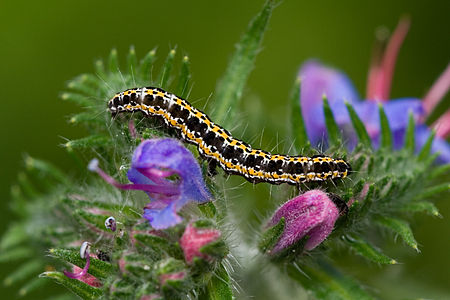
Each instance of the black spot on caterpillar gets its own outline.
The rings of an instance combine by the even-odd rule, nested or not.
[[[329,179],[346,178],[351,171],[350,165],[342,159],[335,159],[327,156],[317,155],[312,157],[280,155],[253,148],[248,144],[231,136],[228,131],[211,121],[207,115],[176,95],[154,87],[132,88],[117,94],[108,102],[108,107],[113,116],[119,113],[140,111],[148,117],[161,117],[167,126],[177,130],[185,141],[197,146],[200,154],[209,161],[213,161],[223,168],[227,173],[239,175],[254,183],[263,182],[274,184],[286,183],[296,185],[303,182],[316,181],[324,181]]]

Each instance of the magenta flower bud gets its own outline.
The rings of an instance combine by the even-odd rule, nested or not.
[[[219,230],[211,228],[202,228],[196,227],[190,222],[186,227],[185,231],[182,236],[180,240],[180,245],[184,253],[185,259],[188,264],[192,264],[194,257],[198,257],[206,260],[210,260],[213,258],[211,256],[201,251],[203,247],[211,243],[216,241],[220,238],[221,234]]]
[[[283,217],[284,219],[284,229],[275,245],[268,253],[275,254],[293,245],[298,242],[303,238],[307,236],[309,237],[305,244],[304,249],[309,250],[313,249],[326,239],[327,236],[332,232],[334,225],[340,214],[338,207],[326,193],[320,190],[311,190],[288,201],[277,210],[267,225],[271,227],[278,224]]]

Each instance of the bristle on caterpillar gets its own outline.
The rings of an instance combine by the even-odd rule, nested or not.
[[[167,126],[180,132],[181,136],[186,142],[196,145],[202,157],[214,161],[223,168],[224,172],[243,176],[252,183],[265,182],[273,184],[286,183],[296,185],[303,182],[318,181],[347,177],[351,171],[350,165],[342,159],[335,159],[327,156],[317,155],[312,157],[280,155],[253,148],[248,144],[231,136],[227,130],[216,124],[204,113],[194,107],[184,99],[158,88],[150,87],[128,89],[115,95],[108,103],[108,107],[113,116],[119,113],[140,111],[148,117],[157,117],[162,118]]]

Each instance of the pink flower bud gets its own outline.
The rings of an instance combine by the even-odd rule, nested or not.
[[[219,230],[210,228],[198,228],[193,226],[190,222],[186,227],[185,231],[182,236],[180,240],[180,244],[182,249],[184,253],[185,259],[188,264],[191,264],[194,257],[199,257],[208,260],[212,259],[210,256],[201,252],[200,249],[204,246],[219,239],[222,233]]]
[[[305,250],[311,250],[323,242],[332,231],[335,223],[339,216],[340,212],[336,205],[325,192],[318,190],[311,190],[292,199],[287,202],[277,210],[267,226],[275,226],[284,216],[285,222],[285,228],[279,239],[273,248],[269,253],[274,254],[290,246],[299,241],[307,235],[309,238],[304,247]]]

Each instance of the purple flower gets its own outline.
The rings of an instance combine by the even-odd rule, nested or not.
[[[285,226],[283,231],[277,242],[270,253],[275,254],[291,246],[306,236],[310,236],[304,247],[305,250],[312,250],[327,238],[327,236],[332,232],[334,225],[340,214],[339,210],[336,205],[329,197],[326,193],[320,190],[311,190],[288,201],[277,210],[269,222],[267,226],[274,226],[280,222],[281,218],[285,218]]]
[[[326,127],[324,118],[322,96],[326,95],[336,121],[343,133],[348,148],[352,150],[358,141],[345,105],[345,101],[350,103],[364,123],[375,148],[379,145],[380,131],[378,104],[382,104],[387,116],[393,135],[394,150],[403,147],[406,129],[408,124],[409,112],[413,114],[416,125],[416,149],[421,149],[430,135],[430,130],[424,123],[426,118],[445,95],[450,87],[450,64],[446,69],[427,94],[422,100],[415,98],[405,98],[388,101],[396,58],[400,48],[409,28],[409,20],[402,19],[385,48],[385,52],[380,51],[381,46],[377,47],[369,72],[367,90],[366,101],[361,101],[355,88],[346,75],[334,69],[325,66],[316,61],[308,61],[301,68],[299,74],[302,81],[301,94],[301,105],[306,128],[311,143],[317,147],[325,141]],[[432,146],[432,152],[440,151],[439,162],[450,163],[450,146],[444,139],[450,135],[450,112],[446,112],[432,127],[436,130],[436,137]]]
[[[89,169],[95,171],[109,183],[121,189],[143,190],[149,195],[151,202],[144,207],[144,218],[148,219],[152,227],[156,229],[164,229],[180,223],[183,219],[176,213],[189,202],[204,203],[211,200],[211,195],[205,185],[202,175],[200,167],[190,151],[189,151],[178,141],[174,139],[166,138],[164,139],[153,139],[143,141],[135,150],[133,155],[131,167],[127,172],[128,179],[134,184],[121,184],[117,182],[98,167],[98,161],[94,160],[90,164]]]

